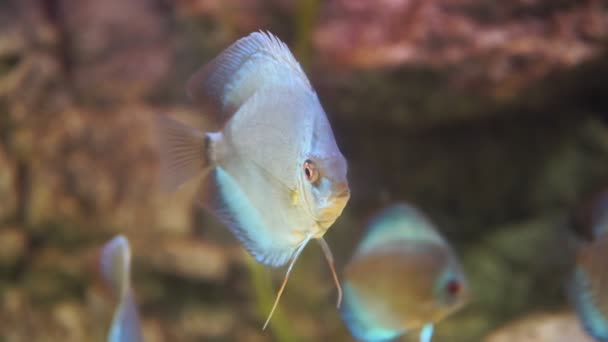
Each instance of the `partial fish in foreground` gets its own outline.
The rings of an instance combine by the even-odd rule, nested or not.
[[[593,239],[580,247],[577,257],[575,268],[568,285],[568,293],[583,326],[588,334],[599,341],[608,341],[608,214],[608,196],[603,196],[598,203],[594,217],[592,229]]]
[[[101,276],[107,287],[109,287],[113,295],[118,301],[107,340],[109,342],[141,342],[142,338],[140,327],[140,322],[133,293],[130,282],[130,265],[131,253],[128,241],[125,236],[119,235],[104,245],[101,252],[100,263]]]
[[[468,284],[459,262],[449,246],[432,224],[419,210],[404,203],[398,203],[382,210],[369,221],[366,234],[345,269],[343,278],[344,300],[341,310],[342,317],[354,337],[362,341],[389,341],[407,333],[419,331],[421,342],[431,342],[434,324],[465,304],[469,296]]]
[[[187,89],[190,96],[221,129],[216,132],[202,132],[163,116],[157,116],[157,132],[160,142],[161,176],[171,191],[196,175],[203,175],[197,198],[200,204],[227,226],[258,262],[274,267],[289,264],[282,284],[264,327],[268,324],[284,289],[293,265],[308,242],[313,238],[319,242],[331,269],[338,292],[338,308],[341,300],[341,288],[333,266],[333,257],[323,236],[342,212],[350,196],[346,175],[347,164],[337,145],[326,115],[313,88],[300,66],[284,43],[269,33],[256,32],[237,41],[194,75],[188,83]]]

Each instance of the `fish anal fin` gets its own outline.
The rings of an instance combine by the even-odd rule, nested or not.
[[[265,224],[257,210],[249,201],[247,195],[243,192],[234,178],[220,167],[214,167],[208,171],[202,179],[196,198],[198,204],[214,215],[220,221],[227,226],[248,252],[260,263],[273,267],[281,267],[289,261],[295,251],[295,247],[288,245],[279,240]]]

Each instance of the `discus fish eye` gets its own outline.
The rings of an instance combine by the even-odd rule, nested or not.
[[[305,175],[307,180],[312,183],[316,182],[319,176],[319,173],[317,168],[316,167],[315,163],[310,160],[306,160],[303,165]]]
[[[458,295],[461,290],[462,287],[460,282],[457,280],[451,280],[446,284],[445,289],[449,295],[453,296]]]

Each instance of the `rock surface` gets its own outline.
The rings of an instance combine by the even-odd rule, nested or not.
[[[572,313],[535,313],[510,323],[494,332],[485,338],[483,342],[508,342],[512,341],[525,342],[591,342],[594,340],[584,332],[577,318]]]

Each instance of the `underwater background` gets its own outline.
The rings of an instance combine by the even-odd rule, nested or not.
[[[479,0],[242,0],[0,0],[0,341],[105,341],[115,303],[100,284],[95,265],[101,245],[118,233],[128,237],[132,251],[132,283],[146,341],[353,341],[335,307],[335,287],[319,246],[310,244],[299,259],[268,330],[261,329],[285,270],[258,265],[240,246],[227,229],[192,201],[198,186],[192,181],[175,194],[161,193],[158,184],[158,158],[151,134],[153,114],[170,114],[197,127],[204,127],[203,117],[183,91],[187,78],[235,40],[257,30],[269,30],[288,44],[310,79],[326,111],[339,147],[348,161],[351,198],[342,215],[324,236],[334,252],[339,276],[363,234],[365,220],[377,210],[396,201],[408,201],[428,214],[459,256],[471,287],[471,302],[438,324],[433,341],[591,341],[582,330],[564,291],[580,242],[589,235],[588,209],[596,195],[608,189],[608,4],[604,1],[526,0],[491,2]],[[417,341],[416,333],[401,340]]]

